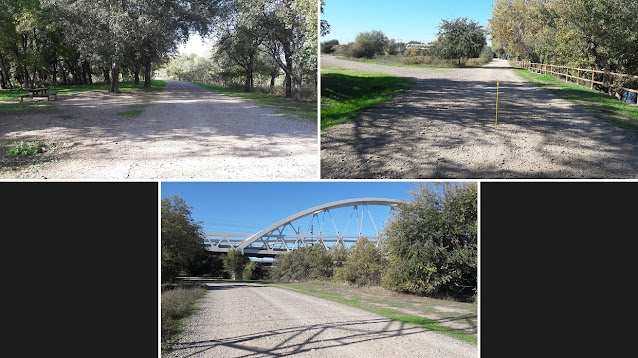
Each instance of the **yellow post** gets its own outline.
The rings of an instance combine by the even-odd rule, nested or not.
[[[497,82],[497,86],[496,103],[496,107],[495,124],[495,128],[497,127],[497,123],[498,107],[498,98],[499,86],[499,82]]]

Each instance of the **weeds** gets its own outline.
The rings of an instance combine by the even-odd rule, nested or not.
[[[181,285],[177,286],[169,286],[161,293],[161,341],[163,349],[170,349],[170,345],[181,331],[184,323],[184,319],[192,314],[195,309],[195,303],[205,295],[207,289],[202,285]]]

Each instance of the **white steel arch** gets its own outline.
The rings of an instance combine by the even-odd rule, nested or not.
[[[336,246],[345,245],[344,239],[357,240],[366,237],[370,239],[377,239],[379,235],[361,235],[361,230],[358,226],[358,235],[342,235],[337,228],[337,234],[328,235],[318,234],[302,234],[295,229],[291,222],[310,215],[314,216],[322,212],[330,214],[329,210],[345,207],[353,207],[353,212],[358,206],[378,205],[396,207],[401,201],[396,199],[378,198],[369,197],[341,200],[316,206],[287,217],[273,224],[254,234],[250,235],[215,233],[206,233],[208,250],[216,252],[226,252],[231,248],[240,249],[245,255],[256,256],[273,256],[291,251],[298,247],[307,245],[306,239],[312,238],[314,244],[322,244],[328,249],[326,242],[330,239]],[[289,225],[294,231],[296,235],[283,235],[283,229]],[[292,242],[292,249],[288,246]],[[376,226],[372,221],[376,231]],[[359,222],[357,217],[357,226]],[[242,240],[239,238],[247,238]]]

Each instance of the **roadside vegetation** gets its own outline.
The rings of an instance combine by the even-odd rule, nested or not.
[[[390,39],[381,31],[360,32],[352,43],[340,45],[337,40],[324,41],[321,45],[321,53],[338,55],[342,59],[394,66],[411,67],[416,67],[437,70],[442,70],[446,68],[471,67],[478,67],[489,63],[493,58],[491,47],[487,46],[485,30],[474,21],[467,18],[458,18],[451,20],[442,20],[440,25],[436,40],[428,44],[417,41],[399,42],[394,39]]]
[[[604,93],[560,80],[553,76],[540,74],[520,69],[514,71],[524,79],[538,86],[548,90],[558,97],[568,100],[588,110],[598,117],[609,120],[619,127],[631,131],[638,134],[638,106],[625,103],[615,98]]]
[[[398,93],[408,88],[408,84],[412,83],[410,80],[389,74],[360,72],[343,69],[322,68],[321,79],[321,130],[346,122],[363,111],[374,107],[386,101]]]
[[[638,76],[638,34],[636,30],[636,18],[638,18],[638,2],[634,0],[550,0],[544,1],[504,0],[495,0],[492,9],[492,16],[488,21],[488,27],[492,40],[494,53],[500,58],[612,72]],[[595,89],[623,98],[624,91],[617,87],[611,87],[608,80],[604,80],[602,84],[594,84]],[[638,79],[630,76],[616,79],[615,85],[632,89],[638,89]]]
[[[168,284],[162,285],[161,300],[161,345],[162,351],[170,350],[171,345],[177,338],[180,333],[183,329],[185,321],[195,310],[197,306],[197,302],[205,295],[207,290],[205,285],[188,283],[181,283],[179,284]]]
[[[0,141],[0,173],[5,172],[9,172],[21,170],[25,168],[34,169],[50,163],[56,162],[62,159],[64,155],[64,145],[60,143],[54,142],[47,140],[12,140],[8,141]]]
[[[436,183],[432,185],[418,185],[412,192],[412,200],[401,204],[384,227],[382,237],[382,245],[376,245],[362,238],[350,248],[327,249],[319,245],[302,248],[276,258],[270,273],[270,278],[275,281],[287,282],[321,280],[347,283],[361,286],[378,285],[393,291],[431,297],[468,302],[476,302],[477,276],[477,220],[476,183]]]

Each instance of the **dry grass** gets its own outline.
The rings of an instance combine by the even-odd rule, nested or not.
[[[184,285],[174,286],[175,285],[162,287],[161,302],[161,333],[162,349],[170,349],[170,343],[174,341],[183,328],[184,319],[191,315],[195,310],[196,302],[204,296],[207,290],[204,285]]]

